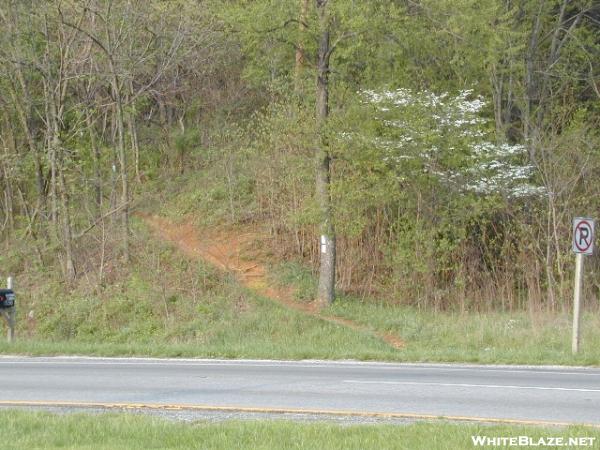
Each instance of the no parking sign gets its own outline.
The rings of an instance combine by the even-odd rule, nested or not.
[[[572,248],[575,253],[590,255],[593,253],[594,243],[594,220],[589,218],[580,218],[573,218],[573,242]]]

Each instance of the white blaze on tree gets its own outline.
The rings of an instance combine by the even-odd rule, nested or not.
[[[319,206],[320,214],[320,225],[322,236],[322,241],[325,245],[321,247],[319,277],[317,293],[317,302],[326,305],[333,303],[335,292],[336,256],[336,239],[333,218],[331,195],[331,159],[328,147],[323,135],[323,131],[329,115],[329,83],[330,61],[332,49],[330,42],[329,17],[327,9],[327,0],[316,0],[316,4],[319,22],[319,44],[317,62],[316,111],[316,150],[315,154],[316,182],[315,196]]]

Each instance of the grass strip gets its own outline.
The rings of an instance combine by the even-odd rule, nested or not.
[[[241,448],[248,449],[460,449],[477,448],[473,441],[473,436],[501,439],[524,436],[536,443],[551,438],[560,438],[567,442],[571,438],[585,438],[591,449],[600,442],[600,430],[581,427],[551,428],[422,422],[403,425],[344,425],[328,423],[297,423],[285,421],[242,421],[181,423],[137,414],[57,414],[16,410],[0,411],[1,434],[0,449],[223,449]],[[503,448],[503,445],[491,445],[484,448]]]

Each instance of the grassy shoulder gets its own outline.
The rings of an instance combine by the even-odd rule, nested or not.
[[[219,423],[198,422],[189,424],[172,422],[163,419],[131,414],[97,414],[93,415],[77,414],[57,415],[44,412],[29,412],[14,410],[0,411],[0,421],[2,425],[2,439],[0,449],[142,449],[197,449],[201,448],[220,449],[244,448],[261,449],[460,449],[476,448],[471,436],[504,438],[526,436],[537,442],[541,439],[561,437],[567,443],[569,438],[587,438],[586,443],[595,438],[596,445],[600,440],[600,430],[582,427],[550,428],[512,426],[491,426],[471,424],[433,423],[419,423],[403,425],[370,425],[348,426],[318,423],[306,424],[278,421],[223,422]],[[496,448],[505,446],[488,446],[485,448]]]
[[[500,312],[474,313],[433,313],[412,308],[362,302],[354,299],[343,299],[329,308],[336,315],[364,323],[376,330],[401,335],[407,345],[402,351],[403,359],[410,361],[465,362],[499,364],[553,364],[576,365],[600,365],[600,317],[590,313],[585,315],[582,321],[584,325],[582,346],[577,356],[571,354],[571,340],[572,324],[569,315],[538,312],[534,315],[524,312],[504,313]]]
[[[589,312],[583,316],[583,339],[579,355],[573,356],[571,352],[572,317],[568,314],[524,311],[508,312],[489,311],[485,313],[465,312],[434,312],[413,307],[391,304],[375,299],[361,299],[341,294],[333,305],[323,312],[351,320],[379,333],[389,333],[402,337],[406,347],[394,353],[393,359],[407,361],[450,362],[463,362],[497,364],[537,364],[600,365],[600,315]],[[295,286],[296,301],[305,302],[314,298],[316,281],[308,269],[295,263],[285,263],[272,267],[273,282],[283,286]]]

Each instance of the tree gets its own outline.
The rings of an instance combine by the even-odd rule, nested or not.
[[[320,265],[317,295],[317,302],[324,304],[331,304],[335,296],[336,250],[336,239],[333,220],[330,188],[331,176],[331,157],[323,133],[329,113],[329,84],[330,62],[332,49],[330,45],[330,20],[327,8],[328,0],[316,0],[320,37],[317,60],[316,111],[317,142],[316,151],[316,197],[320,210]]]
[[[294,88],[296,95],[301,95],[302,72],[306,62],[304,41],[308,26],[308,17],[310,2],[310,0],[300,0],[300,8],[298,29],[299,35],[296,46],[295,61]]]

